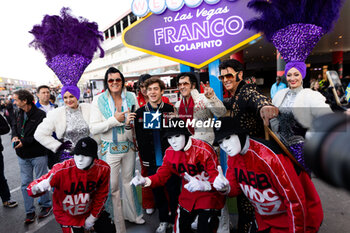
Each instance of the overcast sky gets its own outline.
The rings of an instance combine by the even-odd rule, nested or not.
[[[40,24],[42,19],[45,14],[53,15],[54,14],[58,15],[62,7],[70,7],[74,16],[82,16],[92,21],[97,22],[101,31],[112,23],[119,16],[130,9],[132,0],[41,0],[11,0],[7,1],[3,1],[0,8],[0,77],[35,81],[39,84],[47,83],[47,78],[53,77],[53,72],[45,65],[46,61],[43,54],[39,51],[27,46],[33,40],[33,36],[29,32],[35,24]]]

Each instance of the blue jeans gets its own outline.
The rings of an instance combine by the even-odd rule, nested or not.
[[[24,201],[25,208],[26,214],[35,212],[34,199],[28,195],[26,188],[33,180],[33,171],[34,169],[36,179],[47,173],[48,171],[47,165],[48,160],[47,156],[41,156],[33,158],[23,159],[19,157],[18,158],[20,168],[21,182],[21,189]],[[47,192],[43,195],[39,197],[39,205],[42,207],[51,207],[52,203],[49,196],[49,192]]]

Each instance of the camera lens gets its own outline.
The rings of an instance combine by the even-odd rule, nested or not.
[[[350,176],[350,157],[349,153],[350,149],[350,145],[349,141],[350,137],[350,118],[344,114],[329,114],[316,119],[313,123],[313,129],[308,134],[305,144],[305,159],[306,163],[319,178],[337,187],[343,187],[350,190],[350,179],[347,178]]]

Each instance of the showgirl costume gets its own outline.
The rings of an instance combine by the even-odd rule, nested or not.
[[[80,95],[80,91],[77,84],[86,67],[90,64],[96,50],[99,49],[103,58],[104,52],[99,44],[103,39],[102,32],[98,32],[98,25],[94,22],[90,22],[86,19],[82,18],[77,19],[70,15],[68,8],[62,8],[60,17],[56,15],[52,16],[46,15],[43,20],[41,25],[35,25],[30,32],[34,35],[34,39],[30,45],[37,49],[41,49],[47,60],[47,64],[55,73],[63,85],[61,92],[62,97],[67,91],[79,99]],[[44,120],[38,127],[35,133],[34,137],[43,145],[54,152],[58,152],[61,161],[71,158],[69,146],[69,141],[72,149],[80,138],[89,136],[90,104],[81,103],[75,110],[67,106],[63,106],[49,112]],[[55,131],[56,137],[52,137]]]
[[[253,0],[248,3],[248,7],[252,8],[261,13],[260,17],[247,22],[246,27],[263,32],[267,40],[272,42],[283,58],[286,61],[285,74],[292,68],[296,68],[304,79],[306,75],[306,66],[305,61],[308,56],[314,47],[324,34],[331,30],[334,21],[338,18],[342,0],[277,0],[269,1]],[[280,109],[280,113],[277,119],[279,123],[275,128],[281,140],[288,148],[292,153],[300,164],[308,170],[305,165],[303,151],[304,139],[306,131],[315,117],[331,112],[330,107],[325,103],[325,99],[321,94],[310,89],[305,89],[301,86],[294,89],[286,89],[278,91],[273,100],[273,104]],[[276,119],[271,122],[272,128]]]

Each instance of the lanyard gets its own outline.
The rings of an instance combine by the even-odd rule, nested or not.
[[[26,122],[28,118],[26,113],[24,113],[24,117],[21,129],[21,138],[25,137],[24,136],[24,127]]]

